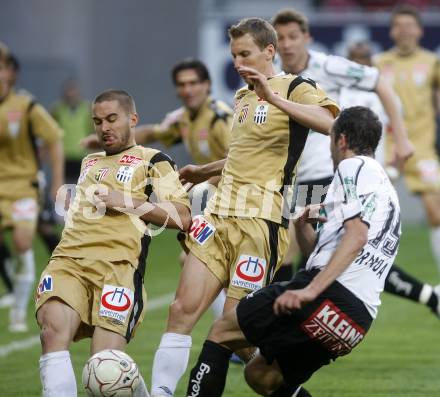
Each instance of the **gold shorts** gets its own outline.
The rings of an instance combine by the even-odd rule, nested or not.
[[[276,223],[257,218],[221,217],[212,214],[194,217],[191,227],[186,236],[185,243],[187,247],[196,257],[200,259],[228,290],[227,296],[238,299],[269,284],[280,265],[288,247],[289,239],[289,231]]]
[[[48,300],[52,298],[58,298],[74,309],[80,315],[81,323],[75,336],[74,340],[92,336],[95,325],[96,326],[118,333],[130,341],[137,327],[143,320],[146,304],[146,294],[143,284],[141,274],[127,261],[113,262],[101,260],[78,259],[66,257],[56,257],[51,259],[41,276],[37,289],[35,301],[36,311]]]
[[[29,194],[18,199],[0,198],[0,228],[5,229],[18,226],[19,225],[35,231],[37,223],[39,209],[37,201],[37,194],[29,191]]]
[[[404,175],[406,184],[409,190],[414,193],[440,192],[440,171],[439,162],[436,154],[433,150],[431,153],[426,153],[426,151],[422,154],[417,152],[405,163],[404,170]]]

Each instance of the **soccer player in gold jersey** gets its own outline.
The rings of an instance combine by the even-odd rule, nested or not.
[[[68,349],[72,341],[91,336],[91,354],[110,348],[123,350],[132,337],[136,328],[143,318],[146,305],[146,296],[143,283],[148,247],[151,237],[150,224],[186,230],[191,222],[188,197],[179,180],[173,161],[160,151],[136,145],[134,131],[138,118],[132,97],[123,90],[108,90],[97,96],[93,103],[93,119],[96,132],[104,152],[89,155],[83,160],[74,198],[66,218],[66,224],[61,239],[40,279],[36,297],[36,315],[41,331],[42,355],[40,359],[40,370],[44,397],[60,396],[73,397],[77,395],[76,383]],[[147,396],[146,388],[136,390],[135,396]]]
[[[421,198],[430,227],[431,247],[440,272],[440,171],[438,158],[435,147],[436,131],[436,117],[439,107],[438,95],[440,86],[440,62],[438,56],[420,46],[423,30],[421,19],[417,9],[407,6],[402,6],[395,9],[391,19],[390,35],[396,46],[377,56],[376,64],[381,70],[382,74],[392,83],[396,92],[399,96],[403,107],[403,115],[409,137],[415,148],[415,154],[405,165],[403,169],[406,184],[409,190]]]
[[[14,293],[14,303],[11,308],[9,329],[13,332],[23,332],[27,331],[26,312],[30,295],[35,281],[35,264],[32,246],[38,215],[38,182],[37,178],[38,162],[36,140],[40,139],[47,150],[53,174],[51,195],[54,199],[59,188],[63,182],[63,154],[61,142],[62,132],[47,111],[30,96],[16,92],[11,85],[11,78],[7,63],[9,55],[8,49],[1,45],[0,50],[0,156],[2,160],[0,164],[0,232],[8,229],[12,230],[12,242],[18,257],[20,267],[15,278]]]
[[[195,216],[185,241],[190,252],[185,261],[177,291],[175,301],[171,304],[166,332],[162,338],[153,363],[152,396],[173,396],[179,379],[186,370],[191,344],[191,332],[200,317],[221,289],[228,287],[225,311],[236,306],[240,299],[270,282],[276,269],[280,264],[288,244],[288,221],[285,209],[294,179],[296,168],[310,128],[328,135],[334,116],[340,111],[336,104],[311,80],[292,75],[276,75],[273,65],[277,44],[276,32],[267,21],[257,18],[244,19],[230,28],[231,50],[235,67],[248,85],[236,93],[231,145],[226,159],[200,166],[193,166],[181,171],[181,177],[192,182],[199,182],[215,175],[222,175],[217,191],[208,204],[203,216]]]

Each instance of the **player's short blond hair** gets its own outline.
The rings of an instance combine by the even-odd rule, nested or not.
[[[277,45],[277,36],[276,32],[271,24],[265,20],[260,18],[247,18],[242,20],[237,24],[231,26],[228,31],[229,37],[232,39],[236,39],[248,34],[252,37],[257,46],[262,50],[268,46],[268,45],[272,44],[276,51]]]
[[[275,14],[271,21],[271,22],[274,27],[277,25],[285,25],[289,23],[297,23],[300,29],[303,33],[309,33],[309,23],[307,17],[294,9],[284,9]]]

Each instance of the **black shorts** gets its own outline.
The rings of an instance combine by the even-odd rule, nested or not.
[[[288,315],[276,316],[273,310],[273,304],[276,298],[288,289],[301,289],[308,285],[319,270],[299,271],[289,282],[271,285],[256,292],[241,300],[237,307],[237,316],[240,327],[248,341],[259,348],[261,353],[266,359],[269,364],[275,359],[281,369],[285,381],[290,387],[301,384],[308,380],[314,372],[339,356],[347,354],[361,341],[372,323],[372,318],[363,303],[347,289],[338,282],[331,284],[315,301],[310,303],[300,310],[294,311]]]

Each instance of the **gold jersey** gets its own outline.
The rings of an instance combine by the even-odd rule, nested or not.
[[[81,173],[76,186],[76,194],[67,214],[66,223],[60,243],[54,251],[52,257],[63,257],[95,259],[104,259],[111,262],[128,261],[135,266],[140,266],[143,275],[147,248],[151,238],[146,223],[136,215],[97,207],[94,203],[94,192],[98,189],[122,191],[128,199],[142,199],[157,203],[167,201],[184,204],[189,207],[187,195],[179,180],[174,163],[168,156],[157,150],[136,145],[114,155],[107,155],[103,152],[88,155],[82,162]]]
[[[231,122],[233,113],[229,106],[222,102],[208,97],[196,114],[193,117],[186,108],[180,120],[172,125],[166,130],[161,130],[159,126],[155,127],[154,137],[165,145],[170,146],[183,141],[189,153],[196,164],[204,164],[225,158],[229,149]]]
[[[42,106],[35,102],[31,96],[17,93],[12,90],[0,104],[0,187],[0,198],[16,198],[19,192],[31,189],[32,185],[36,185],[38,166],[36,140],[41,139],[50,144],[62,138],[62,131],[50,115]]]
[[[435,89],[440,87],[440,65],[439,58],[433,53],[420,48],[412,54],[408,55],[400,55],[395,48],[378,55],[376,63],[385,78],[392,84],[402,103],[403,107],[403,114],[409,137],[415,146],[416,154],[423,155],[423,151],[431,152],[435,144],[435,138],[436,134],[434,96]]]
[[[297,166],[310,129],[303,126],[276,107],[259,98],[253,90],[246,87],[237,91],[235,99],[235,112],[232,127],[232,139],[227,159],[217,191],[208,204],[207,211],[221,216],[256,217],[287,225],[288,212]],[[268,80],[269,84],[274,93],[293,102],[321,106],[327,108],[335,115],[339,112],[339,108],[314,81],[293,75],[278,75]]]

